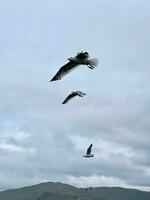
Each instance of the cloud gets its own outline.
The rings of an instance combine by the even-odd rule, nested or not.
[[[136,189],[149,191],[149,187],[135,186],[126,184],[123,180],[116,179],[112,177],[98,176],[85,177],[83,176],[79,178],[74,177],[70,176],[68,178],[68,182],[71,184],[73,184],[77,186],[77,187],[81,186],[79,187],[91,187],[89,186],[97,187],[118,187],[133,188],[131,189],[135,188]]]
[[[118,179],[113,178],[113,177],[97,176],[86,177],[82,176],[78,178],[70,176],[69,178],[68,176],[68,180],[70,184],[75,184],[78,188],[79,186],[82,187],[92,186],[95,187],[102,187],[107,186],[111,187],[115,186],[113,187],[120,186],[124,187],[126,186],[124,182]]]

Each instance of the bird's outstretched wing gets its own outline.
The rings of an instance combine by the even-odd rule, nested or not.
[[[73,98],[78,95],[78,94],[74,92],[69,95],[67,97],[62,103],[62,104],[66,104],[67,103]]]
[[[76,62],[71,61],[69,62],[60,68],[59,70],[55,75],[50,81],[55,81],[59,80],[64,76],[67,74],[74,68],[78,65]]]
[[[93,145],[92,144],[88,147],[87,151],[87,155],[91,154],[92,147]]]

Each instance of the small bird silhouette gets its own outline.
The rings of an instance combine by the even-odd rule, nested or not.
[[[62,104],[66,104],[67,103],[73,98],[77,96],[82,97],[87,94],[80,91],[75,91],[73,92],[66,97],[66,98],[62,103]]]
[[[94,157],[94,154],[91,154],[93,144],[92,146],[92,144],[88,147],[86,155],[83,155],[83,157],[90,158],[90,157]]]

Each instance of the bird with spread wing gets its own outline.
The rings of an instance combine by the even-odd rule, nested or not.
[[[91,154],[93,144],[92,144],[88,147],[86,155],[83,155],[83,157],[90,158],[90,157],[94,157],[94,154]]]
[[[84,93],[81,91],[75,91],[73,92],[66,97],[66,98],[62,103],[62,104],[66,104],[67,103],[73,98],[77,96],[82,97],[87,94],[85,93]]]
[[[98,64],[98,59],[96,58],[90,58],[89,54],[87,53],[89,52],[79,52],[81,53],[77,53],[77,55],[73,57],[68,58],[69,62],[60,68],[58,71],[50,81],[50,82],[53,81],[61,80],[63,76],[64,76],[70,72],[78,66],[81,65],[85,65],[89,67],[89,68],[93,70]]]

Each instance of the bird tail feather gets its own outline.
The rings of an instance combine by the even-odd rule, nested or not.
[[[92,59],[88,59],[89,65],[98,66],[98,62],[99,63],[97,58],[90,58]]]

